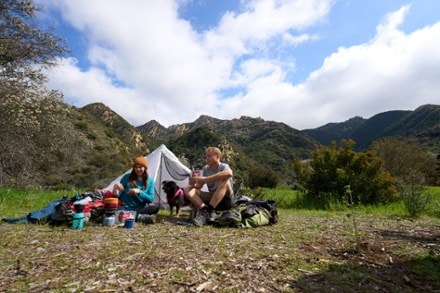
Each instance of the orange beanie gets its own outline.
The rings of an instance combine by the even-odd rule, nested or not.
[[[148,161],[145,157],[141,156],[134,159],[134,165],[141,165],[145,167],[146,168],[148,168]]]

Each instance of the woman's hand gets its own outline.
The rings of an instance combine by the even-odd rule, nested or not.
[[[114,196],[118,196],[119,191],[120,192],[123,192],[125,190],[122,184],[120,183],[116,183],[113,188],[113,192],[112,192]]]
[[[132,188],[134,189],[131,189],[126,193],[131,194],[140,194],[140,189],[136,188]]]

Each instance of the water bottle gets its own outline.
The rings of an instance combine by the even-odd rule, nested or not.
[[[82,213],[75,213],[73,216],[72,228],[75,229],[82,229],[84,225],[84,213],[80,212]]]

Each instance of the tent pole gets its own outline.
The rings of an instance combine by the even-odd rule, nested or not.
[[[161,151],[160,156],[159,170],[159,186],[158,191],[159,205],[159,209],[161,209],[161,195],[162,173],[163,157],[163,155]]]

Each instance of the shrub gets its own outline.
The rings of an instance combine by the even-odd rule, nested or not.
[[[75,127],[80,130],[83,130],[84,131],[88,129],[88,124],[85,122],[81,121],[76,123],[75,122]]]
[[[339,147],[334,143],[328,147],[323,147],[315,151],[310,162],[310,174],[306,180],[306,186],[309,196],[317,197],[329,201],[333,200],[344,201],[346,186],[350,186],[353,193],[359,195],[355,200],[354,204],[369,204],[392,201],[397,199],[397,194],[393,177],[382,168],[382,160],[372,151],[362,152],[358,153],[353,150],[355,142],[351,140],[342,140]]]
[[[260,167],[255,167],[249,171],[248,182],[249,187],[252,188],[262,187],[263,188],[274,188],[276,187],[279,180],[277,174],[272,170],[266,168]]]
[[[387,137],[374,141],[371,147],[380,156],[383,161],[384,169],[391,173],[396,178],[404,180],[411,180],[411,173],[415,171],[421,174],[420,179],[429,184],[435,184],[439,182],[440,172],[438,168],[439,161],[435,158],[420,145],[418,143],[406,139],[392,138]]]
[[[417,217],[427,210],[430,204],[431,196],[426,187],[423,186],[418,183],[421,180],[419,180],[416,172],[409,172],[408,176],[406,181],[399,181],[398,188],[401,196],[404,203],[405,208],[407,212],[410,217]]]

